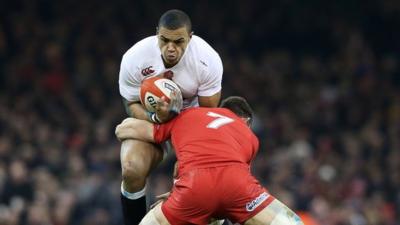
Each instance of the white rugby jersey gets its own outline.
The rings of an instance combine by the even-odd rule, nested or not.
[[[158,40],[157,36],[151,36],[138,42],[127,51],[123,56],[120,68],[119,79],[119,88],[121,96],[130,101],[140,101],[139,94],[139,90],[142,80],[151,77],[158,75],[166,71],[170,70],[174,73],[172,79],[179,87],[183,96],[183,108],[198,106],[198,100],[197,96],[212,96],[221,90],[223,68],[221,59],[217,52],[206,42],[198,36],[193,35],[180,61],[174,66],[170,68],[165,68],[162,58],[160,50],[158,46]]]

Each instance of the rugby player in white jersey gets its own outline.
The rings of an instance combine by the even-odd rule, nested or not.
[[[174,110],[159,110],[155,113],[148,113],[139,102],[139,89],[142,81],[147,78],[163,74],[174,81],[181,89],[184,108],[200,106],[207,107],[217,107],[221,94],[221,84],[223,69],[222,62],[217,52],[204,40],[193,34],[190,19],[185,13],[179,10],[169,10],[160,17],[156,35],[148,37],[138,42],[123,55],[119,77],[119,88],[127,113],[132,117],[143,119],[156,123],[166,122],[174,116]],[[136,140],[127,140],[122,143],[121,150],[122,180],[121,189],[121,198],[125,225],[137,225],[146,213],[146,206],[145,193],[146,179],[152,169],[156,167],[162,159],[164,154],[160,147],[150,143]],[[173,101],[170,105],[174,105]]]

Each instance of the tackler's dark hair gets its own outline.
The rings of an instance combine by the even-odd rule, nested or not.
[[[188,15],[184,12],[180,10],[176,9],[172,9],[167,11],[160,17],[158,25],[159,28],[162,27],[166,28],[170,30],[174,30],[178,29],[182,27],[186,27],[189,33],[191,32],[192,28],[191,21]]]
[[[233,112],[238,116],[244,118],[248,118],[248,122],[250,125],[253,119],[253,111],[249,104],[248,103],[245,98],[238,96],[231,96],[221,101],[220,107],[229,109]]]

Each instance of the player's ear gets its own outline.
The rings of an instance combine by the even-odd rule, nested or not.
[[[252,123],[252,119],[248,117],[241,117],[242,120],[250,127]]]
[[[159,33],[159,27],[157,25],[156,30],[156,35],[160,34]]]
[[[190,40],[191,39],[193,34],[195,33],[192,31],[191,31],[189,35]]]
[[[252,126],[252,118],[247,118],[246,124],[250,127]]]

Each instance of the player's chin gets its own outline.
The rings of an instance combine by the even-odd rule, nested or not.
[[[178,63],[179,60],[175,60],[177,59],[173,60],[166,60],[166,63],[170,65],[174,65]]]
[[[174,64],[178,62],[180,58],[178,57],[164,57],[164,60],[169,64]]]

